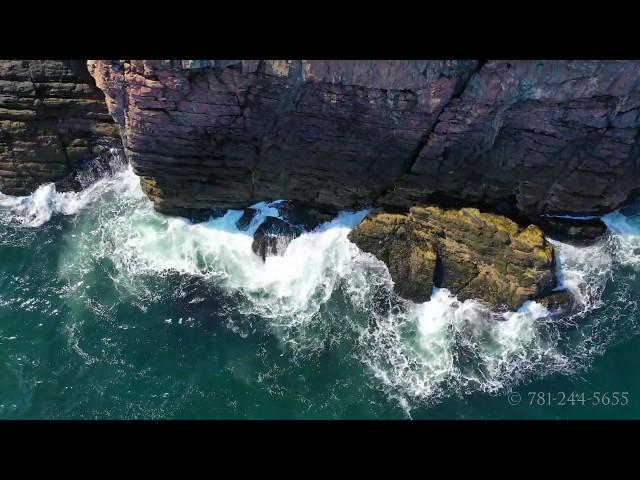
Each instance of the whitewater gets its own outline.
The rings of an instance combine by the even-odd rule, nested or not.
[[[573,246],[552,239],[558,259],[558,277],[578,302],[578,311],[567,317],[553,316],[539,303],[528,301],[518,311],[496,314],[475,300],[460,301],[445,289],[435,289],[429,301],[419,304],[397,298],[386,266],[351,243],[346,235],[362,221],[369,211],[341,212],[337,217],[294,239],[281,256],[268,256],[264,262],[251,251],[252,235],[267,217],[278,217],[278,201],[254,204],[258,213],[245,231],[235,226],[243,211],[229,209],[224,216],[196,224],[180,217],[167,217],[154,211],[131,167],[123,163],[114,174],[89,182],[80,192],[57,192],[54,184],[42,185],[30,196],[14,197],[0,194],[0,246],[39,241],[34,232],[60,227],[55,220],[65,217],[69,224],[59,237],[61,251],[55,274],[68,298],[67,307],[73,311],[90,311],[106,322],[114,318],[110,313],[132,303],[145,311],[168,299],[155,287],[160,278],[178,282],[174,299],[189,297],[189,305],[207,305],[207,291],[222,292],[220,322],[241,340],[264,330],[276,340],[281,355],[293,370],[335,348],[358,363],[369,388],[381,393],[410,416],[413,410],[472,393],[503,394],[516,386],[554,374],[573,375],[588,369],[594,358],[605,353],[610,346],[638,333],[636,282],[640,264],[640,215],[638,207],[630,206],[602,217],[610,231],[598,242],[589,246]],[[63,328],[70,350],[88,365],[101,363],[100,348],[90,352],[82,346],[89,322],[84,313]],[[110,306],[97,305],[87,289],[95,283],[96,265],[104,265],[116,292]],[[187,313],[177,318],[158,318],[158,325],[172,326],[195,322],[196,317]],[[39,299],[20,299],[22,308],[38,308]],[[16,301],[0,295],[0,308],[17,305]],[[135,316],[126,321],[127,328],[136,328]],[[276,378],[268,388],[279,392]],[[51,307],[41,308],[41,314],[51,314]],[[270,369],[259,378],[269,378]],[[197,295],[191,285],[198,284]]]

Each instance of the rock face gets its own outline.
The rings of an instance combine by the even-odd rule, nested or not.
[[[107,111],[103,95],[87,71],[85,61],[23,60],[2,60],[0,64],[0,191],[12,195],[26,195],[43,183],[60,180],[69,174],[84,161],[97,156],[107,148],[120,146],[118,128]],[[65,181],[58,186],[68,189],[72,183]]]
[[[613,210],[640,189],[640,170],[638,164],[640,153],[640,62],[609,61],[497,61],[485,63],[470,80],[461,95],[450,102],[418,155],[410,171],[382,201],[406,206],[429,197],[433,192],[468,203],[494,205],[505,200],[513,201],[519,213],[534,216],[549,212],[580,212],[601,213]]]
[[[491,210],[503,209],[532,220],[544,213],[603,213],[613,210],[640,191],[640,61],[444,61],[206,60],[190,61],[104,60],[88,62],[90,71],[105,94],[109,110],[120,127],[129,158],[142,180],[144,189],[160,211],[170,213],[219,208],[239,208],[266,199],[284,198],[321,209],[379,205],[404,209],[421,202],[478,205]]]
[[[408,169],[412,156],[450,98],[459,92],[477,65],[477,61],[240,61],[221,64],[216,61],[133,61],[91,61],[88,68],[106,95],[110,111],[122,128],[126,151],[135,171],[143,177],[143,187],[160,211],[172,214],[188,208],[243,208],[260,200],[282,198],[323,209],[342,208],[371,203],[398,177]]]
[[[475,208],[445,209],[434,206],[415,206],[406,214],[378,212],[370,215],[348,236],[361,250],[372,254],[387,264],[397,292],[400,296],[420,302],[428,300],[434,286],[448,289],[462,300],[472,298],[481,299],[495,307],[515,310],[526,300],[539,298],[549,294],[556,285],[554,249],[545,239],[541,230],[533,225],[523,228],[503,216],[481,212]]]

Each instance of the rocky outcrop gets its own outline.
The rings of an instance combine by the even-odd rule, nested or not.
[[[561,290],[559,291],[555,291],[544,297],[539,299],[538,302],[552,313],[556,315],[572,313],[577,311],[579,307],[579,304],[571,293],[567,290]]]
[[[332,216],[309,208],[303,208],[291,201],[279,201],[269,206],[275,208],[278,216],[268,216],[264,219],[258,216],[259,211],[255,208],[250,207],[245,209],[235,224],[239,230],[249,230],[253,231],[252,251],[265,260],[267,256],[283,255],[291,241],[306,231],[311,231],[322,223],[331,220]]]
[[[108,108],[121,128],[128,156],[158,210],[170,213],[245,206],[264,199],[285,198],[322,209],[377,205],[405,209],[419,202],[476,205],[535,221],[541,213],[606,213],[628,200],[640,190],[638,159],[640,152],[640,61],[425,61],[223,60],[174,61],[89,61],[89,69],[107,98]]]
[[[70,173],[83,162],[99,155],[107,149],[120,145],[117,126],[109,114],[104,102],[104,96],[88,73],[85,61],[23,60],[2,60],[0,64],[0,191],[5,194],[26,195],[43,183],[61,180],[60,188],[71,188],[73,182],[65,179]]]
[[[348,237],[363,251],[372,254],[387,264],[397,292],[400,296],[420,302],[428,300],[434,287],[446,288],[463,300],[471,298],[481,299],[494,307],[515,310],[526,300],[542,298],[556,287],[554,248],[545,239],[541,230],[533,225],[523,228],[503,216],[481,212],[475,208],[445,209],[434,206],[415,206],[406,214],[379,212],[371,213]]]

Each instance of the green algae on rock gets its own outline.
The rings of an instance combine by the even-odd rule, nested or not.
[[[415,206],[406,214],[373,211],[348,238],[364,251],[372,254],[387,264],[397,292],[402,297],[416,301],[427,301],[434,286],[448,289],[462,300],[476,298],[484,301],[494,307],[515,310],[526,300],[544,297],[557,285],[554,250],[539,228],[533,225],[523,228],[504,216],[481,212],[476,208],[447,209],[434,206]]]

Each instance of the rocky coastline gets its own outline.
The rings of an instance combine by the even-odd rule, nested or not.
[[[568,303],[558,296],[554,251],[545,234],[575,242],[593,241],[607,229],[597,217],[637,199],[640,192],[640,61],[372,60],[92,60],[86,61],[0,60],[0,193],[25,196],[43,183],[55,181],[60,189],[75,189],[74,174],[87,161],[113,148],[122,149],[158,212],[201,220],[230,208],[243,209],[259,201],[285,199],[291,214],[305,210],[320,218],[344,209],[375,208],[366,220],[350,234],[351,241],[387,264],[398,295],[414,301],[427,301],[433,287],[447,288],[461,299],[478,298],[495,308],[513,310],[529,299],[562,306]],[[301,232],[291,224],[273,222],[256,233],[253,249],[260,257],[281,253],[287,242]]]

